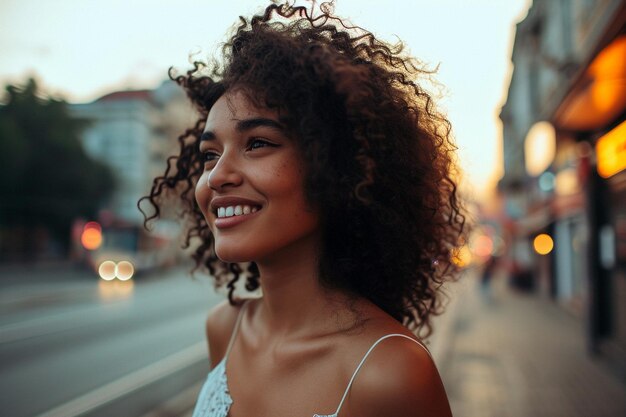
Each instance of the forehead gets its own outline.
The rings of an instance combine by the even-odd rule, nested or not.
[[[256,105],[250,98],[248,94],[240,90],[227,92],[219,98],[210,110],[207,118],[206,129],[214,129],[219,126],[224,124],[235,123],[242,120],[261,117],[276,120],[278,121],[279,117],[278,111]]]

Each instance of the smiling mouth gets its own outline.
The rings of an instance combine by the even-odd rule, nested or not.
[[[249,205],[236,205],[232,206],[220,207],[215,211],[217,218],[225,218],[244,215],[254,213],[261,209],[261,206]]]

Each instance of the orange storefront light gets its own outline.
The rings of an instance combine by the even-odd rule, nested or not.
[[[625,169],[626,169],[626,120],[597,140],[596,144],[597,168],[599,175],[604,178],[608,178]]]
[[[591,86],[591,98],[595,108],[603,113],[610,112],[614,109],[619,108],[624,106],[624,94],[626,86],[626,36],[620,36],[603,49],[593,61],[589,68],[589,73],[593,78],[594,81]]]
[[[620,35],[607,45],[593,60],[585,72],[584,77],[584,85],[572,91],[566,98],[561,113],[557,118],[558,123],[564,130],[594,130],[602,128],[617,118],[626,108],[626,35]]]

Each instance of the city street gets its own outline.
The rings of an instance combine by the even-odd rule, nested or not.
[[[38,280],[38,276],[25,276],[22,282],[15,277],[4,280],[0,304],[0,399],[3,415],[14,417],[29,416],[98,416],[189,417],[208,366],[202,324],[207,311],[221,297],[215,294],[206,278],[191,279],[184,268],[177,268],[157,276],[141,276],[130,286],[107,287],[80,271],[52,272],[50,280]],[[474,272],[470,272],[450,288],[452,300],[446,313],[437,319],[435,334],[428,344],[440,369],[455,417],[526,417],[617,417],[626,414],[626,386],[604,361],[594,359],[586,352],[583,323],[552,302],[535,295],[514,293],[507,287],[504,276],[495,277],[490,299],[483,298]]]
[[[413,309],[433,335],[423,341],[437,366],[454,417],[626,417],[626,0],[398,1],[387,3],[356,1],[235,1],[121,2],[22,0],[0,2],[0,32],[3,43],[0,104],[0,417],[190,417],[211,366],[204,326],[210,309],[227,297],[228,285],[216,292],[211,276],[191,273],[193,258],[204,261],[219,278],[224,271],[262,282],[267,304],[248,313],[227,371],[215,375],[231,383],[237,417],[311,417],[314,398],[301,387],[323,384],[328,374],[340,379],[325,387],[351,383],[338,417],[349,417],[359,407],[384,417],[415,417],[448,412],[438,376],[410,358],[388,374],[409,393],[399,396],[377,375],[379,364],[355,359],[353,331],[390,333],[395,329],[374,315],[352,318],[360,303],[334,295],[316,276],[329,280],[331,289],[363,297],[405,323]],[[362,365],[373,376],[375,396],[347,372]],[[456,282],[439,282],[452,265],[464,271]],[[216,260],[246,261],[259,268],[216,265]],[[207,411],[226,406],[219,394],[206,400]],[[246,278],[241,278],[233,295],[245,298]],[[209,331],[220,333],[227,320],[219,319]],[[212,338],[213,351],[232,351]],[[267,403],[248,393],[257,389]],[[443,309],[435,318],[428,308]]]
[[[195,280],[189,277],[188,268],[176,268],[157,276],[142,276],[131,282],[104,282],[88,271],[51,271],[48,281],[34,273],[22,273],[22,283],[17,274],[2,280],[2,295],[0,299],[0,415],[13,417],[38,416],[110,415],[133,416],[142,414],[206,375],[208,365],[203,323],[207,312],[221,297],[215,294],[208,279],[199,277]]]

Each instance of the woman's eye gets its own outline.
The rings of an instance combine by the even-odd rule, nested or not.
[[[210,151],[206,151],[208,152],[203,152],[203,158],[204,162],[209,162],[217,160],[219,158],[219,154],[215,153],[217,152]]]
[[[247,146],[247,150],[252,150],[261,148],[266,147],[275,147],[279,146],[275,144],[263,139],[259,138],[254,138],[249,141]]]

